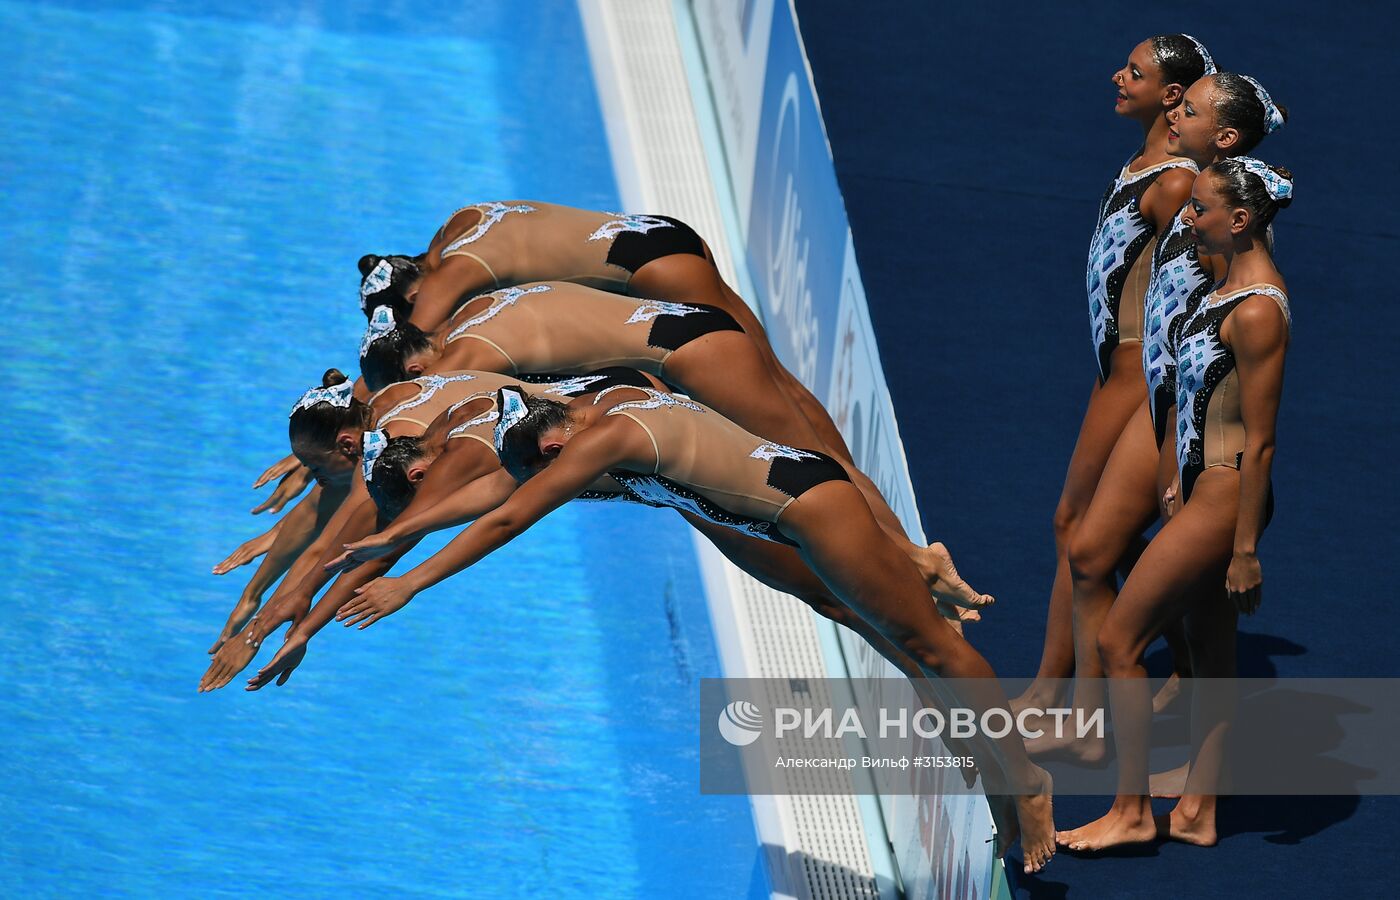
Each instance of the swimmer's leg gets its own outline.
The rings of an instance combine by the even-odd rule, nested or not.
[[[688,523],[703,534],[733,564],[771,589],[796,597],[820,615],[854,631],[910,680],[921,703],[926,707],[946,710],[945,704],[931,687],[923,672],[915,661],[837,598],[806,564],[794,548],[744,535],[690,513],[680,512]],[[1008,847],[1015,839],[1014,803],[1009,816],[998,822],[998,836]],[[960,741],[946,736],[944,741],[957,755],[975,757],[977,752]],[[967,789],[971,789],[976,783],[976,769],[960,769]],[[994,814],[1005,812],[1004,805],[993,809]]]
[[[707,259],[688,254],[675,254],[653,260],[640,268],[633,276],[628,291],[634,296],[709,304],[727,311],[755,341],[774,382],[818,434],[829,455],[848,463],[854,463],[850,451],[827,411],[815,397],[777,358],[758,317],[744,300],[723,281],[706,246]]]
[[[708,333],[678,348],[665,362],[663,378],[756,435],[799,448],[814,449],[837,458],[866,499],[869,509],[885,532],[916,563],[930,590],[940,599],[961,607],[976,608],[992,603],[994,598],[976,591],[961,578],[943,544],[921,547],[908,540],[897,518],[872,480],[849,462],[835,457],[803,416],[798,415],[774,382],[752,339],[740,332],[725,331]]]
[[[1119,771],[1117,796],[1108,814],[1087,825],[1056,835],[1061,844],[1075,850],[1099,850],[1118,845],[1151,841],[1158,836],[1149,798],[1148,754],[1151,722],[1151,692],[1142,661],[1147,647],[1167,625],[1200,608],[1202,598],[1218,596],[1231,557],[1238,504],[1238,474],[1234,469],[1209,469],[1197,481],[1190,501],[1163,527],[1144,553],[1107,616],[1099,634],[1099,649],[1109,680],[1109,690]]]
[[[1073,629],[1076,677],[1073,704],[1083,720],[1106,704],[1102,668],[1097,649],[1098,632],[1117,595],[1117,567],[1158,513],[1154,495],[1157,455],[1148,409],[1145,402],[1121,433],[1102,474],[1092,500],[1072,540],[1068,558],[1073,582]],[[1106,737],[1047,734],[1026,743],[1032,756],[1062,758],[1090,765],[1103,764],[1109,750]],[[1044,728],[1047,723],[1036,722],[1034,726]]]
[[[1062,706],[1067,697],[1057,689],[1075,674],[1075,658],[1073,632],[1073,586],[1067,557],[1073,536],[1093,496],[1099,478],[1122,429],[1147,395],[1141,363],[1141,345],[1134,342],[1119,346],[1113,356],[1110,380],[1093,388],[1054,516],[1054,527],[1057,562],[1047,617],[1046,634],[1039,668],[1034,682],[1011,705],[1018,714],[1023,708]]]
[[[889,540],[874,521],[859,491],[839,480],[814,486],[787,507],[779,522],[780,529],[799,544],[801,556],[833,593],[917,663],[927,678],[958,678],[958,682],[933,682],[936,688],[950,692],[953,704],[973,710],[979,720],[988,708],[1006,709],[1006,699],[988,662],[923,601],[924,583],[910,560]],[[992,756],[979,756],[979,763],[995,761],[1007,784],[989,787],[994,793],[1015,793],[1026,871],[1037,871],[1047,863],[1054,852],[1049,776],[1027,758],[1019,735],[1010,733],[999,739],[985,739]]]
[[[753,340],[769,376],[769,384],[793,407],[816,437],[801,446],[818,449],[843,463],[866,495],[876,519],[892,538],[899,540],[918,565],[935,596],[958,607],[973,609],[990,604],[994,598],[971,588],[957,573],[945,546],[938,544],[922,547],[908,541],[904,527],[872,480],[856,467],[848,446],[830,415],[813,394],[778,360],[754,311],[721,279],[706,245],[707,259],[688,254],[673,254],[648,262],[635,273],[627,290],[635,296],[711,304],[727,311]]]
[[[1238,611],[1223,590],[1223,577],[1214,591],[1204,590],[1186,620],[1194,673],[1202,680],[1200,689],[1192,692],[1191,718],[1192,756],[1181,799],[1169,815],[1158,820],[1159,833],[1171,839],[1203,846],[1212,846],[1217,842],[1216,819],[1217,797],[1224,774],[1225,746],[1236,707],[1236,698],[1230,686],[1236,676],[1236,640]]]

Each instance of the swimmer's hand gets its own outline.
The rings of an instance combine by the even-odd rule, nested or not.
[[[396,612],[412,600],[416,592],[411,589],[402,577],[381,577],[357,589],[356,596],[342,607],[336,618],[348,627],[358,624],[361,630],[368,627],[376,621]]]
[[[325,566],[326,572],[337,573],[350,570],[361,564],[386,555],[393,551],[401,542],[394,539],[384,532],[380,532],[353,543],[343,544],[345,552]]]
[[[212,568],[212,574],[217,575],[223,575],[250,562],[268,552],[275,540],[280,526],[280,522],[271,529],[264,533],[246,541],[221,562]]]
[[[282,647],[269,663],[259,670],[255,676],[248,681],[245,691],[256,691],[270,683],[275,677],[277,686],[285,684],[293,672],[305,657],[306,649],[309,638],[302,635],[299,630],[294,629],[288,636]]]
[[[1161,511],[1164,521],[1169,519],[1177,512],[1177,500],[1180,484],[1179,479],[1176,479],[1166,490],[1161,499]]]
[[[1256,554],[1235,552],[1227,573],[1227,592],[1241,614],[1252,615],[1259,608],[1262,598],[1262,570],[1260,562]]]
[[[253,483],[252,488],[256,490],[273,480],[283,477],[300,467],[300,463],[293,453],[282,459],[267,468]]]
[[[311,476],[309,470],[299,465],[283,476],[278,485],[265,501],[252,509],[250,514],[257,515],[263,512],[278,513],[290,502],[302,494],[311,482]]]
[[[208,692],[224,687],[251,662],[257,651],[257,647],[245,639],[242,634],[238,634],[223,643],[213,658],[199,684],[198,692]]]
[[[258,610],[261,598],[255,595],[249,596],[245,594],[234,608],[218,638],[208,651],[211,655],[216,653],[231,637],[241,631]]]
[[[300,592],[292,592],[273,597],[264,609],[251,618],[247,628],[242,636],[256,649],[266,637],[287,622],[299,624],[310,611],[312,597]]]

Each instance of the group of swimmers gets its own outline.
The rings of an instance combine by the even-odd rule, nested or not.
[[[1291,172],[1250,155],[1265,137],[1283,126],[1288,114],[1256,78],[1218,70],[1207,48],[1189,35],[1156,36],[1136,46],[1114,77],[1117,113],[1142,127],[1142,144],[1111,182],[1103,198],[1089,253],[1087,287],[1097,373],[1054,519],[1058,564],[1051,594],[1043,654],[1036,680],[1011,706],[1016,711],[1063,705],[1066,679],[1075,676],[1072,704],[1085,711],[1102,706],[1106,683],[1118,772],[1117,797],[1104,817],[1056,836],[1061,846],[1085,852],[1165,838],[1206,846],[1216,843],[1216,797],[1232,710],[1228,699],[1190,693],[1191,678],[1230,678],[1236,674],[1236,622],[1260,605],[1262,574],[1256,548],[1272,514],[1271,465],[1291,317],[1285,284],[1273,262],[1271,222],[1293,196]],[[1150,778],[1148,748],[1152,714],[1175,700],[1190,703],[1191,756],[1187,766]],[[1032,755],[1102,765],[1109,753],[1106,739],[1045,737],[1027,742]],[[1159,635],[1167,638],[1177,672],[1154,699],[1143,664],[1146,649]],[[1150,799],[1153,794],[1181,798],[1169,816],[1153,817]],[[1160,519],[1163,525],[1148,543],[1141,536]]]
[[[1060,845],[1087,850],[1157,835],[1147,803],[1145,734],[1152,705],[1141,670],[1142,649],[1163,630],[1174,630],[1182,671],[1202,677],[1232,669],[1235,610],[1257,606],[1260,574],[1254,547],[1267,519],[1269,464],[1288,325],[1286,296],[1270,257],[1267,225],[1292,192],[1289,173],[1243,155],[1282,122],[1283,113],[1252,78],[1217,72],[1201,44],[1183,35],[1166,35],[1139,44],[1116,76],[1118,114],[1141,122],[1145,140],[1105,195],[1090,256],[1088,286],[1099,372],[1056,520],[1061,566],[1053,593],[1042,680],[1011,702],[960,626],[994,601],[962,580],[943,544],[914,544],[872,481],[858,469],[826,409],[778,360],[750,307],[722,280],[706,242],[684,222],[664,216],[602,213],[532,201],[480,202],[453,213],[421,254],[362,257],[360,303],[369,323],[361,341],[358,380],[332,369],[294,404],[288,424],[292,455],[267,470],[257,484],[282,479],[265,508],[279,508],[315,485],[270,531],[239,548],[216,572],[265,556],[214,644],[200,690],[222,688],[247,666],[268,634],[291,622],[277,655],[247,683],[250,690],[286,681],[319,631],[333,619],[363,628],[401,609],[420,592],[475,564],[570,499],[674,508],[740,568],[860,634],[913,681],[927,701],[982,711],[1041,705],[1052,678],[1107,673],[1129,687],[1110,691],[1123,786],[1110,816],[1075,831],[1055,833],[1049,779],[1018,735],[973,738],[961,749],[977,757],[1003,853],[1019,838],[1027,873],[1040,870]],[[1213,841],[1212,757],[1225,723],[1205,721],[1169,836],[1205,843]],[[471,523],[435,555],[398,577],[386,574],[427,533]],[[1169,521],[1144,550],[1138,538],[1160,513]],[[1104,747],[1037,747],[1032,752],[1102,754]],[[1132,563],[1120,592],[1114,572]]]

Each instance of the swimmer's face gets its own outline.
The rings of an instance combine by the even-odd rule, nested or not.
[[[1161,111],[1163,87],[1160,70],[1155,60],[1150,41],[1144,41],[1135,47],[1122,67],[1113,74],[1112,80],[1117,89],[1114,111],[1123,117],[1138,118]]]
[[[337,437],[335,449],[314,448],[298,444],[293,445],[293,453],[297,458],[309,471],[318,484],[324,487],[343,487],[350,484],[359,454],[355,439],[348,432],[342,432]]]
[[[1168,149],[1171,153],[1189,158],[1203,165],[1210,163],[1223,144],[1233,143],[1234,129],[1229,129],[1228,134],[1219,127],[1216,116],[1215,96],[1216,90],[1213,77],[1206,77],[1197,81],[1185,92],[1182,102],[1166,114],[1169,123]]]
[[[1249,210],[1230,207],[1216,187],[1214,175],[1207,171],[1198,175],[1194,181],[1191,200],[1183,217],[1189,224],[1199,250],[1203,254],[1219,254],[1231,249],[1235,236],[1243,232],[1249,225]]]

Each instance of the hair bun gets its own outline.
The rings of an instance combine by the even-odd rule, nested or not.
[[[322,388],[329,388],[346,382],[348,378],[344,373],[335,368],[330,368],[324,374],[322,380]]]
[[[1291,183],[1294,181],[1294,177],[1290,170],[1283,166],[1279,165],[1270,165],[1274,172],[1286,179]],[[1291,195],[1274,201],[1278,208],[1286,208],[1291,204],[1293,197]]]
[[[366,254],[359,259],[358,264],[359,271],[362,277],[367,276],[383,257],[376,254]]]

